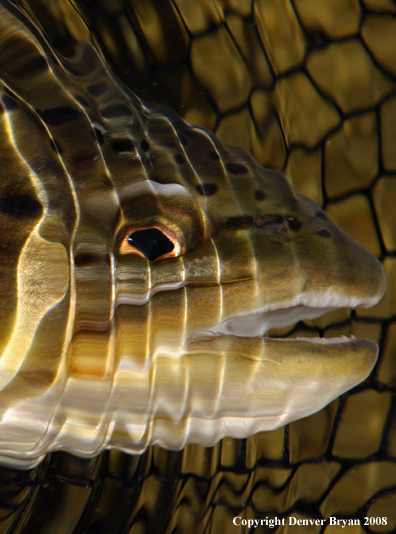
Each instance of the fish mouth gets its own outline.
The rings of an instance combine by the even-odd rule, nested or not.
[[[244,425],[250,427],[248,431],[236,423],[232,431],[227,430],[227,435],[240,438],[256,432],[272,430],[317,412],[341,395],[364,381],[371,373],[377,360],[379,349],[377,344],[371,341],[358,339],[354,336],[341,336],[329,338],[315,337],[270,337],[266,334],[272,329],[292,325],[301,320],[317,318],[329,312],[343,308],[370,307],[380,298],[367,298],[361,299],[330,295],[326,297],[303,294],[295,300],[259,309],[251,313],[231,316],[213,327],[193,332],[187,339],[184,347],[186,352],[199,358],[205,355],[215,361],[219,360],[224,368],[228,382],[224,381],[224,389],[227,400],[224,404],[223,411],[228,419],[244,410],[243,417]],[[235,399],[230,392],[238,391]]]
[[[344,335],[335,337],[307,336],[287,337],[269,336],[268,332],[278,329],[292,327],[300,321],[316,319],[331,312],[344,309],[369,308],[378,303],[379,297],[373,297],[362,299],[337,295],[318,296],[304,294],[291,301],[270,305],[247,313],[234,315],[212,327],[194,331],[187,339],[187,343],[191,340],[195,341],[200,337],[234,336],[244,338],[262,338],[266,341],[270,340],[275,342],[296,343],[308,343],[323,346],[350,343],[358,344],[360,340],[353,335],[349,336]],[[376,344],[366,340],[361,340],[371,344],[377,354],[378,348]]]

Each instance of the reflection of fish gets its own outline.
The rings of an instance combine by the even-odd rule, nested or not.
[[[280,172],[263,169],[244,151],[228,147],[208,131],[193,127],[168,110],[148,110],[135,96],[113,78],[90,45],[83,45],[74,61],[56,58],[40,34],[33,36],[22,22],[2,8],[0,12],[1,75],[0,158],[1,279],[0,450],[3,464],[29,466],[50,449],[63,448],[88,457],[109,446],[137,453],[155,441],[175,450],[190,442],[211,445],[224,436],[243,437],[258,431],[272,429],[316,411],[367,376],[376,361],[377,345],[354,339],[263,339],[269,328],[289,325],[300,319],[316,317],[337,307],[369,307],[376,303],[384,293],[385,279],[380,263],[333,224],[315,203],[295,193]]]

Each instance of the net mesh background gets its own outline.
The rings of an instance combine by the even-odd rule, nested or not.
[[[295,532],[293,526],[251,528],[233,525],[233,518],[249,519],[338,517],[360,520],[361,526],[347,527],[348,534],[393,532],[396,527],[396,30],[396,2],[389,0],[127,0],[15,0],[12,4],[29,16],[61,55],[70,56],[77,52],[79,39],[91,39],[112,71],[147,103],[169,105],[189,121],[212,130],[227,143],[248,149],[263,166],[283,169],[296,189],[318,202],[339,225],[383,261],[388,277],[388,290],[383,300],[371,310],[338,311],[312,322],[299,323],[283,335],[355,335],[380,343],[380,356],[376,368],[364,383],[312,416],[272,432],[258,434],[246,440],[225,439],[211,449],[192,445],[177,453],[152,447],[140,456],[129,456],[113,450],[87,461],[61,452],[48,455],[43,463],[28,472],[0,468],[0,533],[178,534],[182,533]],[[328,524],[300,527],[304,532],[333,534],[341,529]],[[387,524],[376,524],[376,518],[387,517]]]

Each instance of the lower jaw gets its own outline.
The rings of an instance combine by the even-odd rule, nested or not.
[[[318,411],[340,395],[366,378],[375,364],[378,348],[373,342],[344,337],[327,342],[301,338],[277,339],[258,337],[251,338],[209,333],[196,336],[177,355],[168,350],[161,351],[151,360],[149,370],[115,368],[113,382],[87,380],[75,377],[59,388],[60,403],[52,403],[54,411],[44,425],[44,412],[35,411],[49,407],[44,398],[26,399],[16,405],[11,396],[9,409],[0,423],[0,462],[26,468],[35,464],[43,454],[55,449],[63,449],[84,457],[90,457],[107,448],[116,448],[132,453],[140,453],[148,446],[155,443],[176,451],[193,442],[208,447],[225,437],[245,438],[257,432],[272,430]],[[31,423],[36,418],[37,426]]]

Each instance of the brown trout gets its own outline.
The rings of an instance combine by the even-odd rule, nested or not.
[[[140,454],[148,445],[156,443],[175,450],[194,442],[209,447],[225,436],[243,438],[256,432],[273,429],[317,411],[368,376],[376,361],[378,348],[373,342],[352,338],[269,338],[266,332],[343,307],[370,307],[377,303],[385,291],[385,277],[381,262],[337,227],[315,203],[295,192],[281,172],[263,168],[246,151],[228,146],[209,131],[187,123],[171,110],[148,108],[110,72],[90,43],[82,43],[76,56],[67,59],[60,56],[17,8],[11,12],[0,4],[0,174],[0,326],[0,462],[15,467],[31,467],[49,451],[60,449],[90,457],[109,447]]]

